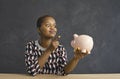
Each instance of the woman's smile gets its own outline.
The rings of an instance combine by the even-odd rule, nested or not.
[[[52,34],[56,34],[56,31],[54,30],[50,30],[49,33]]]

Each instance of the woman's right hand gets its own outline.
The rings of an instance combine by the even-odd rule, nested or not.
[[[59,41],[58,41],[60,38],[60,36],[56,36],[58,37],[53,38],[51,43],[49,47],[48,46],[48,50],[52,51],[51,52],[55,50],[59,45]]]

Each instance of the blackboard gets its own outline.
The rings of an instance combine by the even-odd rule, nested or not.
[[[58,32],[61,36],[60,42],[63,44],[67,51],[68,59],[69,61],[73,56],[73,49],[70,44],[70,43],[73,38],[73,34],[75,33],[80,34],[87,34],[93,37],[94,41],[94,47],[90,55],[86,56],[85,58],[80,60],[79,63],[72,73],[79,73],[83,74],[88,73],[119,73],[120,71],[120,0],[0,0],[0,73],[26,73],[24,59],[25,46],[28,41],[35,40],[39,38],[39,36],[37,32],[36,25],[37,18],[46,14],[54,16],[56,20],[57,24]]]

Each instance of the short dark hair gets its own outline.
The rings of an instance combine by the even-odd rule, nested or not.
[[[39,17],[37,21],[37,28],[39,28],[46,17],[50,17],[55,18],[53,16],[49,15],[46,15]]]

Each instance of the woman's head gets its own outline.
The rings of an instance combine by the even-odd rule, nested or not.
[[[39,17],[37,21],[37,28],[40,35],[40,36],[50,38],[56,37],[55,36],[57,32],[56,23],[55,19],[51,16],[49,15],[44,15],[46,16]]]

